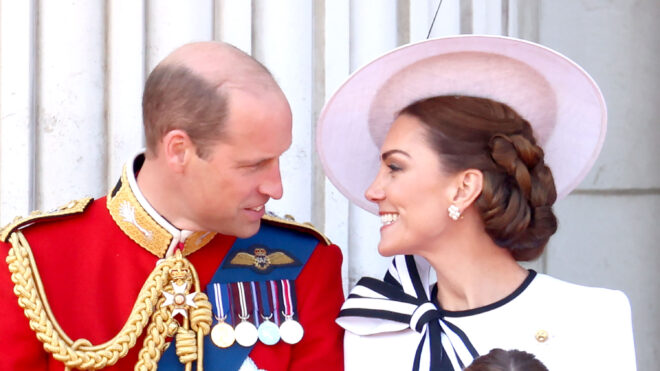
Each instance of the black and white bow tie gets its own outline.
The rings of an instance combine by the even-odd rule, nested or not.
[[[442,312],[429,298],[429,276],[430,266],[426,260],[418,256],[402,255],[394,258],[383,281],[366,277],[360,280],[342,307],[337,322],[347,330],[359,335],[367,335],[399,331],[409,328],[421,334],[420,341],[415,354],[413,370],[461,370],[479,355],[465,334],[442,316]]]

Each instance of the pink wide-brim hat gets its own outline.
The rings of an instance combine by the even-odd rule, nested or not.
[[[498,36],[464,35],[427,40],[403,46],[386,53],[354,72],[326,103],[319,118],[316,137],[318,152],[327,177],[348,199],[369,212],[378,213],[377,205],[367,200],[363,194],[376,176],[380,166],[380,148],[391,125],[400,110],[418,100],[429,97],[447,95],[462,95],[488,98],[509,105],[531,124],[537,142],[545,151],[545,161],[552,170],[559,200],[569,194],[583,179],[593,165],[602,147],[606,131],[607,113],[603,95],[594,80],[578,65],[566,57],[546,47],[520,39]]]

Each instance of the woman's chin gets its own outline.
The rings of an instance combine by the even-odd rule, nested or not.
[[[390,244],[384,243],[381,241],[378,246],[378,252],[381,256],[386,257],[391,257],[393,256],[402,254],[401,249],[400,249],[396,246],[394,246]]]

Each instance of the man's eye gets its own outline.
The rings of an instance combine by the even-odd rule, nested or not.
[[[267,165],[269,161],[267,160],[263,160],[256,163],[250,164],[246,166],[247,168],[255,170],[259,169]]]

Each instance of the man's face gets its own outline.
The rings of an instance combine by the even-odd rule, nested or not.
[[[211,231],[243,238],[251,236],[258,231],[261,218],[265,211],[264,205],[270,198],[277,199],[281,198],[283,193],[279,165],[279,157],[291,144],[291,113],[288,103],[279,89],[270,90],[253,93],[239,89],[233,89],[229,93],[229,114],[223,128],[223,139],[214,145],[206,158],[200,158],[195,154],[185,172],[182,193],[191,209],[184,211],[200,230]]]

